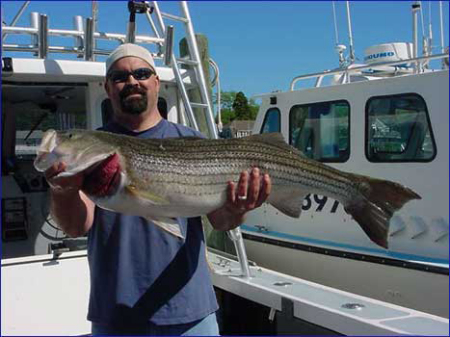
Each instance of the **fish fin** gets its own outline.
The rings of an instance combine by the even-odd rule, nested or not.
[[[184,239],[184,237],[181,231],[181,227],[176,219],[168,218],[163,218],[157,217],[159,218],[146,217],[146,219],[150,221],[156,225],[160,228],[173,235],[179,238]]]
[[[240,138],[240,139],[250,141],[258,142],[271,145],[277,147],[282,150],[286,150],[296,154],[302,157],[307,158],[305,154],[296,148],[288,144],[281,133],[275,133],[270,133],[256,134],[249,136]]]
[[[395,211],[399,210],[409,201],[415,199],[421,199],[421,197],[412,190],[397,183],[389,181],[372,178],[360,175],[350,174],[350,178],[356,181],[356,186],[363,197],[352,204],[344,205],[345,211],[352,216],[372,241],[381,246],[387,249],[388,245],[387,239],[388,237],[390,220]]]
[[[170,203],[165,199],[164,198],[152,193],[140,190],[140,189],[133,185],[128,185],[124,188],[126,192],[134,196],[135,197],[144,199],[156,205],[166,205]]]
[[[295,218],[299,218],[301,214],[302,210],[303,200],[308,193],[303,192],[298,189],[293,188],[289,187],[278,188],[271,193],[267,201],[270,204],[285,215]]]

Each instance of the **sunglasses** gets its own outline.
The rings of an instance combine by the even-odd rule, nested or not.
[[[139,68],[130,72],[128,71],[122,71],[118,70],[114,71],[111,71],[107,76],[112,82],[117,83],[122,83],[127,81],[130,75],[132,75],[135,80],[141,81],[149,79],[152,75],[156,74],[155,71],[149,68]]]

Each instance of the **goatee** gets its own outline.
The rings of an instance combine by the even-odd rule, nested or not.
[[[148,100],[146,91],[138,87],[134,87],[130,85],[124,87],[120,93],[120,98],[121,108],[124,113],[134,115],[139,115],[147,109]],[[128,96],[129,96],[135,94],[139,94],[141,97],[134,97],[128,100]]]

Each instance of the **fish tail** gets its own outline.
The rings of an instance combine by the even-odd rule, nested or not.
[[[371,240],[384,248],[388,248],[388,244],[387,240],[389,229],[389,224],[394,212],[400,209],[409,201],[415,199],[421,199],[421,197],[412,190],[397,183],[389,181],[377,179],[359,175],[352,175],[356,182],[355,186],[362,197],[356,198],[356,202],[350,203],[344,206],[346,212],[350,214],[358,223]]]

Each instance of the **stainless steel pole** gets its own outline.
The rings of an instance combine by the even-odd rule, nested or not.
[[[352,26],[351,21],[350,10],[349,1],[346,1],[347,14],[347,18],[349,35],[349,50],[350,64],[353,64],[355,60],[354,48],[353,43]]]
[[[17,22],[20,18],[23,13],[30,3],[32,1],[25,1],[23,5],[21,7],[9,26],[14,27]],[[3,35],[2,33],[2,42],[6,39],[7,35],[5,32]]]

